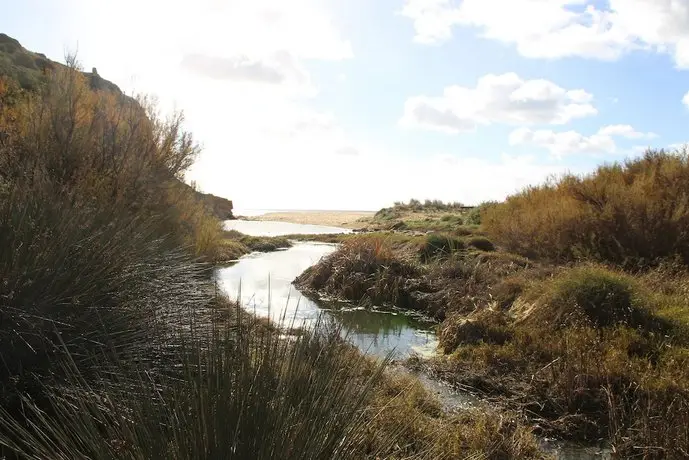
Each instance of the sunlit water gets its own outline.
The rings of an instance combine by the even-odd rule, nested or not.
[[[290,249],[269,253],[255,253],[242,258],[234,266],[218,269],[216,276],[223,290],[232,298],[237,298],[241,288],[242,306],[260,317],[269,317],[275,322],[293,326],[312,325],[320,314],[337,322],[347,334],[348,339],[360,349],[373,355],[381,356],[393,350],[397,356],[407,355],[413,350],[422,354],[433,352],[437,344],[432,323],[398,312],[357,309],[341,304],[317,303],[305,297],[292,285],[292,281],[307,268],[316,263],[319,259],[335,250],[335,245],[319,243],[298,243]]]
[[[299,224],[286,222],[272,221],[229,220],[224,222],[224,226],[226,230],[236,230],[242,233],[253,236],[279,236],[299,234],[330,234],[351,233],[351,230],[343,228],[306,224]]]

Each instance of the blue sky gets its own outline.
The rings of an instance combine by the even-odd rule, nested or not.
[[[499,198],[564,171],[586,173],[599,164],[641,154],[645,147],[665,147],[685,143],[689,81],[689,0],[377,0],[285,0],[120,1],[115,6],[85,0],[1,2],[0,29],[31,49],[60,60],[66,49],[76,50],[84,68],[98,67],[99,73],[129,92],[156,95],[161,111],[184,109],[188,126],[205,149],[187,179],[196,181],[204,191],[232,198],[240,208],[343,209],[374,209],[411,197],[472,202]]]

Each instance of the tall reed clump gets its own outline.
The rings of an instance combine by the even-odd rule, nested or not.
[[[405,304],[407,295],[404,284],[407,278],[417,275],[418,269],[410,257],[398,256],[393,249],[391,241],[384,237],[377,236],[373,237],[360,236],[344,242],[337,251],[327,256],[317,264],[309,268],[295,280],[295,284],[306,291],[317,292],[356,302],[370,302],[380,304]]]
[[[285,341],[276,330],[258,325],[238,311],[232,327],[215,327],[208,331],[195,334],[182,343],[164,371],[156,371],[144,366],[116,364],[116,372],[103,375],[103,380],[96,383],[84,378],[73,362],[65,364],[65,373],[70,377],[69,384],[49,387],[48,392],[53,415],[48,415],[30,399],[23,400],[28,425],[0,408],[0,443],[24,458],[156,459],[160,458],[191,459],[219,458],[226,459],[333,459],[371,457],[394,450],[396,434],[391,430],[391,438],[371,444],[368,431],[373,417],[365,408],[388,360],[374,364],[362,355],[343,354],[340,331],[318,325]]]
[[[678,258],[685,263],[689,262],[689,156],[686,151],[671,152],[661,151],[646,151],[643,157],[618,164],[601,166],[592,174],[582,177],[569,175],[541,186],[532,187],[507,199],[505,203],[488,208],[481,221],[486,231],[498,242],[509,250],[525,255],[558,261],[588,259],[615,263],[633,267],[652,265],[666,258]]]
[[[0,84],[0,131],[5,134],[0,145],[0,339],[0,380],[6,407],[13,407],[20,391],[37,388],[37,381],[58,376],[64,346],[76,363],[97,348],[125,357],[158,341],[153,332],[157,321],[170,321],[171,310],[190,310],[204,305],[209,298],[199,265],[192,260],[198,223],[208,221],[195,212],[196,204],[169,193],[185,169],[189,167],[199,149],[189,134],[183,131],[181,114],[162,121],[151,105],[119,94],[93,91],[72,60],[71,65],[49,72],[36,93],[27,93],[7,79]],[[213,231],[206,231],[201,249],[208,246]]]

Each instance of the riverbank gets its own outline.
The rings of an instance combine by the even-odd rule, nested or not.
[[[373,416],[367,420],[371,446],[387,445],[387,439],[396,439],[396,446],[381,458],[464,458],[469,457],[517,459],[522,458],[545,458],[537,440],[520,415],[508,411],[488,412],[476,407],[457,407],[446,400],[440,401],[417,378],[396,367],[387,367],[375,389],[373,400],[368,403],[366,411]],[[215,273],[219,288],[228,293],[241,293],[241,304],[246,311],[260,318],[272,318],[272,324],[285,326],[288,331],[293,321],[308,328],[321,319],[328,324],[330,320],[347,332],[346,339],[338,352],[344,363],[355,361],[365,376],[378,360],[386,357],[391,350],[404,353],[403,359],[415,345],[425,347],[430,339],[425,339],[416,320],[403,314],[351,309],[339,310],[336,305],[328,302],[318,304],[296,295],[290,281],[305,268],[335,250],[334,246],[308,242],[295,243],[289,250],[254,255],[242,259],[232,266],[218,269]],[[362,361],[362,352],[368,356]]]

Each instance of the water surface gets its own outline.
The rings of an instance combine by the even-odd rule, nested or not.
[[[289,249],[268,253],[254,253],[240,259],[235,265],[217,270],[216,277],[223,290],[232,298],[237,299],[241,288],[242,306],[260,317],[268,317],[277,323],[283,321],[289,325],[294,320],[296,326],[313,324],[320,314],[341,324],[349,340],[360,349],[373,355],[381,356],[394,349],[399,357],[414,351],[423,354],[434,351],[437,344],[432,323],[400,312],[395,312],[359,309],[344,304],[316,302],[305,297],[290,283],[307,268],[316,263],[319,259],[335,250],[336,245],[321,243],[298,243]]]

